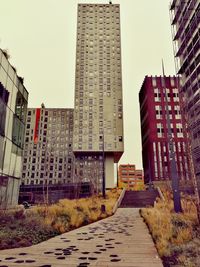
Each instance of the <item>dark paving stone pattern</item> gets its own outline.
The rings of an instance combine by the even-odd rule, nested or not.
[[[106,267],[163,267],[162,263],[158,256],[153,242],[146,226],[139,214],[139,209],[127,208],[125,209],[118,209],[115,215],[95,223],[88,225],[53,238],[40,244],[31,247],[0,251],[0,267],[27,267],[63,267],[67,266],[72,267],[88,267],[86,266]]]

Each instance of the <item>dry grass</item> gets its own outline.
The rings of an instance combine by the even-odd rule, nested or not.
[[[51,237],[68,231],[106,217],[112,215],[112,210],[120,194],[121,190],[114,189],[107,192],[106,200],[99,196],[95,196],[88,198],[73,200],[64,199],[55,204],[48,206],[39,206],[32,208],[24,213],[22,209],[3,212],[0,215],[0,249],[11,248],[23,246],[28,246],[46,240]],[[105,214],[101,210],[101,205],[104,204],[106,208]]]
[[[142,208],[141,213],[149,228],[158,250],[160,256],[164,258],[167,257],[175,257],[174,254],[178,255],[176,261],[176,262],[183,264],[182,259],[186,257],[183,255],[181,247],[187,244],[193,240],[194,236],[195,229],[197,228],[197,212],[194,200],[191,196],[181,195],[181,200],[183,212],[178,214],[173,211],[173,206],[172,195],[169,191],[165,190],[164,194],[166,202],[158,199],[154,207],[152,208]],[[182,266],[194,266],[192,265],[179,265]],[[167,266],[177,266],[172,264]]]
[[[50,225],[57,231],[63,233],[70,230],[81,226],[98,220],[106,217],[112,215],[112,210],[121,191],[115,189],[116,190],[107,191],[106,200],[99,196],[94,196],[89,198],[85,198],[74,200],[62,199],[56,204],[51,205],[47,207],[43,206],[39,206],[30,211],[38,214],[44,218],[44,222],[48,225]],[[105,204],[106,209],[105,213],[102,213],[101,208],[101,204]]]

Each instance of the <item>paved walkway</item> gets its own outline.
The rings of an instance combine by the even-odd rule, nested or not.
[[[106,219],[100,221],[69,232],[53,238],[37,245],[26,248],[20,248],[0,251],[0,267],[27,267],[62,267],[66,266],[73,267],[99,266],[104,267],[163,267],[162,263],[158,255],[151,237],[145,224],[139,214],[139,209],[129,208],[118,209],[115,215]]]

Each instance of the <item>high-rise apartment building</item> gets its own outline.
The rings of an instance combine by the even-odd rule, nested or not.
[[[119,161],[124,149],[123,140],[123,121],[122,98],[121,52],[120,31],[120,9],[119,5],[113,4],[78,4],[76,63],[75,98],[73,150],[76,158],[76,167],[75,172],[76,178],[82,181],[91,181],[97,189],[101,188],[103,168],[103,160],[105,163],[105,168],[106,188],[111,188],[115,186],[114,179],[114,163]]]
[[[6,52],[0,49],[0,207],[7,208],[16,205],[18,202],[19,189],[21,173],[21,166],[24,136],[26,115],[27,109],[28,93],[24,86],[22,78],[17,75],[16,70],[8,61],[8,56]]]
[[[200,101],[199,103],[200,97],[200,2],[196,0],[190,0],[186,1],[180,0],[173,0],[170,4],[171,21],[172,27],[172,32],[174,44],[174,53],[176,60],[176,66],[177,74],[183,75],[182,76],[183,85],[181,86],[181,90],[184,95],[185,102],[184,103],[184,107],[186,118],[188,122],[188,127],[190,134],[195,171],[200,180]]]
[[[173,141],[178,175],[181,180],[185,182],[190,180],[189,162],[188,159],[186,138],[183,133],[181,110],[178,87],[180,82],[178,77],[174,76],[154,77],[150,76],[146,76],[143,83],[139,94],[140,106],[141,127],[142,143],[142,151],[144,175],[145,182],[167,180],[171,180],[170,173],[170,165],[169,142],[167,119],[167,107],[168,105],[170,123],[171,127]]]
[[[72,150],[73,128],[73,109],[53,108],[45,108],[43,104],[40,108],[28,108],[25,136],[25,142],[23,158],[22,179],[22,185],[24,188],[29,185],[37,185],[50,184],[48,185],[73,183],[74,171],[74,158]]]

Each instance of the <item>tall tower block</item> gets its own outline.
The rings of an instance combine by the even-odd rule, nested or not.
[[[122,95],[121,53],[120,28],[120,9],[119,5],[113,4],[78,4],[76,63],[75,94],[74,127],[73,149],[76,159],[76,166],[75,173],[76,177],[82,181],[91,181],[96,189],[101,189],[103,170],[103,162],[104,160],[105,172],[106,188],[112,188],[115,186],[114,177],[114,163],[118,162],[124,151],[123,136],[123,118]]]

